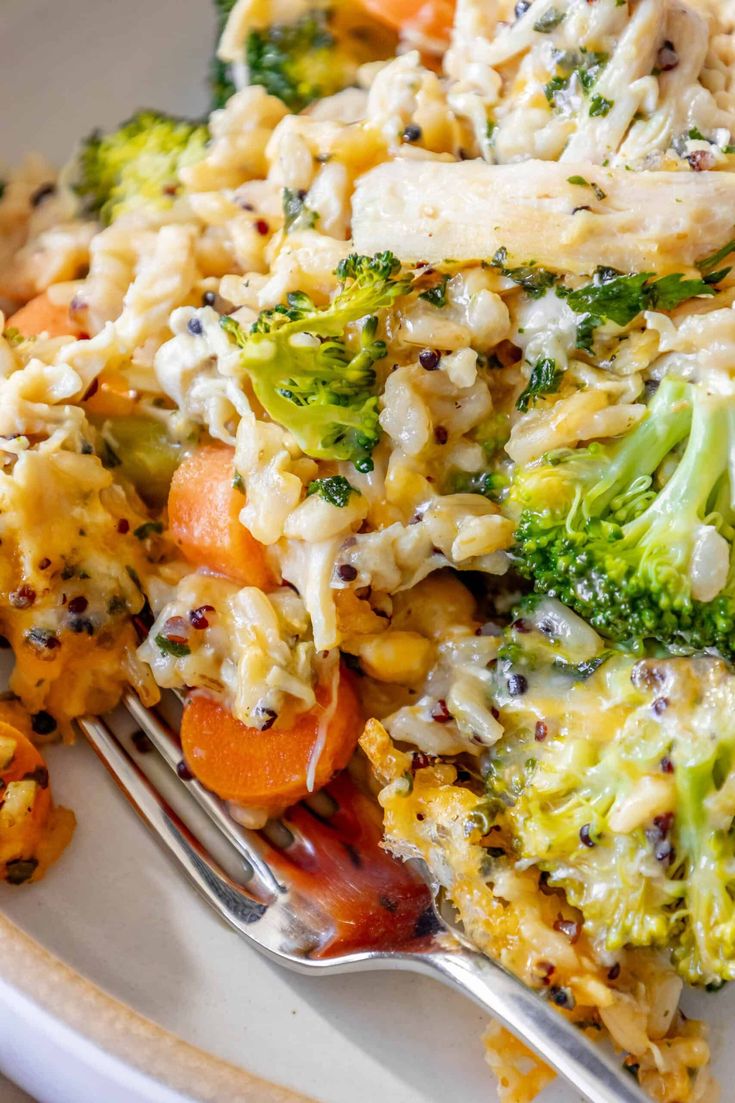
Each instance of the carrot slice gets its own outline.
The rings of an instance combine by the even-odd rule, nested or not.
[[[71,320],[67,306],[52,303],[47,293],[45,292],[32,299],[8,319],[6,325],[8,329],[16,329],[25,337],[37,336],[43,333],[50,337],[67,336],[79,336],[81,332],[76,324]]]
[[[169,525],[174,538],[189,562],[226,576],[239,583],[265,589],[272,587],[274,579],[266,561],[264,548],[239,521],[239,513],[245,503],[244,495],[233,486],[234,468],[234,450],[222,445],[204,445],[181,463],[173,477],[168,501]]]
[[[192,697],[184,711],[181,736],[185,759],[190,769],[205,786],[223,798],[274,812],[280,811],[306,796],[312,757],[316,757],[312,789],[319,790],[350,760],[362,728],[361,710],[351,676],[342,669],[339,679],[336,705],[324,733],[320,732],[320,722],[329,703],[329,687],[317,688],[318,706],[306,713],[302,713],[289,729],[272,728],[264,731],[246,726],[218,702],[203,696]],[[317,744],[321,733],[325,737],[321,751]]]
[[[387,25],[399,31],[406,30],[417,32],[426,37],[441,42],[448,42],[453,24],[455,4],[453,0],[362,0],[363,7],[372,15]]]

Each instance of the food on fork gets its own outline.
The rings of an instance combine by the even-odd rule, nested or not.
[[[36,879],[70,838],[70,814],[52,810],[44,765],[28,738],[73,737],[75,719],[111,709],[128,686],[153,708],[167,689],[183,696],[183,768],[222,800],[237,821],[258,828],[327,787],[356,783],[360,801],[384,812],[386,848],[402,858],[420,855],[459,913],[470,938],[591,1036],[607,1038],[643,1089],[658,1103],[708,1103],[715,1098],[705,1027],[679,1010],[684,983],[715,988],[735,976],[733,849],[735,790],[732,738],[735,277],[735,15],[715,0],[425,0],[406,3],[220,0],[211,115],[190,121],[132,103],[127,122],[85,138],[59,175],[33,157],[5,177],[0,196],[0,629],[15,657],[0,735],[0,873],[11,883]],[[503,1103],[529,1102],[549,1077],[520,1044],[492,1031],[489,1055]]]

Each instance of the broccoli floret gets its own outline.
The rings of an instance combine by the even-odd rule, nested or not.
[[[251,29],[245,41],[243,58],[249,83],[263,86],[271,94],[280,98],[292,112],[298,112],[317,99],[334,94],[354,83],[358,68],[363,63],[390,57],[394,53],[395,39],[382,25],[366,16],[359,6],[343,3],[331,8],[315,8],[291,23],[278,23]],[[211,73],[213,107],[221,107],[236,90],[230,66],[215,57]],[[220,36],[236,0],[214,0]]]
[[[83,200],[88,213],[96,215],[103,224],[109,224],[121,215],[135,209],[165,209],[171,205],[180,187],[179,173],[182,168],[198,161],[203,157],[210,134],[206,125],[147,110],[140,112],[109,134],[93,133],[83,145],[75,167],[74,189]]]
[[[250,82],[263,86],[269,93],[280,98],[293,111],[298,112],[316,99],[335,93],[345,87],[352,78],[351,66],[346,65],[329,25],[328,12],[315,11],[306,14],[293,24],[275,24],[263,30],[254,30],[247,36],[246,55]]]
[[[541,868],[550,886],[564,890],[570,903],[582,910],[586,930],[601,949],[615,951],[627,946],[669,946],[678,972],[690,983],[710,985],[735,978],[735,712],[735,676],[722,660],[712,657],[640,660],[604,649],[601,639],[589,646],[587,627],[555,601],[546,598],[523,611],[507,637],[498,662],[494,697],[506,734],[493,749],[486,785],[496,819],[510,829],[518,859]],[[570,654],[568,634],[581,636],[582,648]]]
[[[306,454],[315,458],[351,461],[359,471],[373,470],[371,454],[379,438],[377,380],[374,364],[386,355],[386,342],[377,338],[378,315],[411,287],[411,277],[400,275],[400,262],[389,252],[370,257],[351,255],[338,266],[337,275],[343,283],[340,291],[326,307],[317,307],[307,295],[300,292],[289,294],[286,305],[262,312],[248,334],[231,318],[222,318],[222,326],[242,348],[241,365],[250,378],[255,394],[271,418],[288,429]],[[347,327],[362,320],[362,325],[350,333]]]
[[[652,638],[679,652],[715,648],[727,657],[735,657],[735,574],[730,566],[735,525],[732,461],[735,450],[735,405],[730,397],[708,395],[702,387],[668,378],[662,382],[641,423],[617,442],[551,453],[516,475],[509,499],[519,514],[513,554],[520,573],[533,580],[536,590],[557,597],[585,617],[599,632],[615,640],[636,643]]]

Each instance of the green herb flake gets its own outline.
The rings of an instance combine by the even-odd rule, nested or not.
[[[576,313],[598,319],[596,325],[608,320],[620,326],[627,326],[644,310],[670,311],[683,302],[697,296],[711,296],[717,292],[705,279],[686,279],[680,274],[673,274],[654,281],[652,273],[644,273],[625,275],[610,269],[598,269],[592,282],[574,291],[565,291],[563,295],[572,310]]]
[[[514,267],[506,267],[507,251],[506,247],[500,247],[492,258],[491,265],[500,270],[501,274],[523,288],[530,298],[537,299],[542,297],[558,280],[558,276],[548,270],[538,266],[532,261],[525,265]]]
[[[175,658],[182,658],[188,656],[191,652],[190,647],[185,643],[178,640],[171,639],[161,634],[155,635],[155,643],[163,654],[171,656]]]
[[[600,201],[606,198],[606,193],[601,189],[597,183],[588,181],[583,177],[579,175],[568,177],[567,182],[574,185],[587,187],[591,189],[596,198]]]
[[[246,490],[244,481],[243,477],[239,472],[235,472],[232,484],[233,488],[244,494]]]
[[[558,368],[555,360],[551,358],[541,358],[533,365],[530,375],[528,384],[517,400],[516,407],[520,412],[527,412],[530,406],[534,405],[537,398],[557,391],[563,372]]]
[[[704,258],[697,262],[697,267],[700,272],[708,274],[713,272],[719,265],[735,251],[735,238],[733,238],[718,250],[714,253]],[[725,273],[729,272],[728,268]]]
[[[288,233],[298,222],[298,229],[310,229],[315,226],[317,219],[317,213],[305,205],[306,192],[301,189],[291,189],[287,187],[283,189],[283,196],[282,200],[285,228]]]
[[[578,663],[571,663],[559,658],[554,659],[553,664],[553,668],[579,681],[584,681],[591,677],[612,655],[614,651],[607,649],[591,659],[582,661]]]
[[[589,115],[592,117],[606,117],[614,105],[614,101],[609,100],[599,94],[595,94],[590,100]]]
[[[565,12],[559,10],[551,6],[534,24],[533,29],[539,33],[548,34],[561,24],[565,18]]]
[[[419,298],[438,308],[442,308],[446,306],[447,300],[447,285],[450,278],[449,274],[444,273],[441,277],[438,283],[433,287],[419,294]]]
[[[344,476],[336,475],[313,480],[307,487],[307,497],[316,494],[331,505],[342,508],[348,504],[351,494],[361,494]]]

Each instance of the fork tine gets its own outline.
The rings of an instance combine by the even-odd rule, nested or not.
[[[180,765],[183,760],[180,745],[168,726],[152,711],[146,708],[134,692],[128,690],[123,696],[123,704],[135,721],[150,739],[158,752],[169,767],[186,786],[187,790],[213,823],[246,861],[260,880],[266,891],[272,895],[282,892],[283,888],[264,859],[255,834],[237,823],[229,813],[221,800],[206,789],[193,777],[182,776]]]
[[[225,920],[247,935],[246,927],[264,917],[269,906],[252,896],[247,889],[235,883],[210,856],[184,823],[171,809],[121,747],[114,735],[100,718],[83,717],[78,722],[89,742],[133,807],[176,859],[201,895],[214,907]]]

